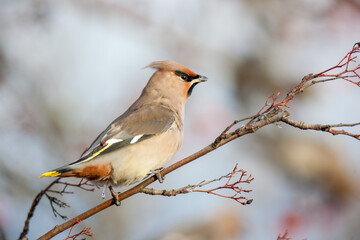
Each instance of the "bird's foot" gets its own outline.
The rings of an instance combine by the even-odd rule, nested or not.
[[[157,178],[160,183],[162,183],[165,178],[165,176],[164,178],[161,174],[161,170],[165,169],[163,168],[158,168],[160,169],[156,169],[150,172],[153,172],[154,174]]]
[[[115,205],[120,206],[121,204],[121,202],[119,200],[119,196],[120,192],[116,192],[112,187],[113,186],[109,186],[109,189],[114,200]]]

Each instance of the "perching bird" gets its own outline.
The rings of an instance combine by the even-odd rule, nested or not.
[[[182,143],[183,135],[184,108],[187,100],[196,84],[207,80],[206,76],[201,76],[180,64],[172,61],[157,61],[147,66],[157,69],[146,85],[138,99],[130,106],[128,110],[112,122],[94,141],[78,160],[70,164],[43,174],[39,177],[74,177],[83,178],[109,186],[111,192],[116,202],[117,196],[111,186],[129,185],[141,180],[150,174],[163,167],[179,149]],[[160,182],[162,176],[157,175]]]

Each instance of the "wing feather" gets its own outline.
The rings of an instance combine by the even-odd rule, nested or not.
[[[173,125],[175,118],[172,110],[162,106],[151,106],[149,107],[144,107],[131,112],[131,113],[126,112],[111,123],[94,141],[87,150],[82,155],[79,160],[71,164],[73,164],[88,161],[97,156],[108,153],[133,144],[136,144],[144,140],[166,131]]]

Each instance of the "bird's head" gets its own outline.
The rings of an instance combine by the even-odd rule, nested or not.
[[[159,93],[165,95],[163,96],[175,95],[186,101],[191,94],[194,88],[198,83],[202,82],[207,81],[207,77],[199,75],[195,73],[186,67],[180,64],[173,61],[156,61],[147,66],[158,69],[149,81],[148,86],[151,90],[155,91],[159,91]]]

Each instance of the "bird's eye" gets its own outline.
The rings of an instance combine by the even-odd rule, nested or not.
[[[185,81],[187,81],[188,80],[188,76],[186,74],[182,74],[181,78]]]
[[[178,76],[182,78],[182,80],[189,82],[193,79],[186,74],[180,71],[175,71],[174,73]]]

